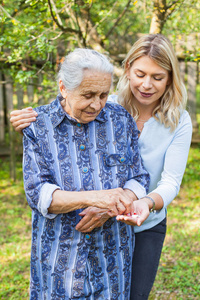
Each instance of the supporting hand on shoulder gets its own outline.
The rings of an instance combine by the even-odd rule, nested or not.
[[[33,107],[29,107],[21,110],[16,110],[11,112],[10,115],[10,121],[16,132],[22,133],[22,129],[23,129],[29,126],[31,122],[33,122],[35,121],[38,114],[31,108]]]

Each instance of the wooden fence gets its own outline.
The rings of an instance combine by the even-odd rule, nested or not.
[[[0,70],[0,147],[5,144],[6,138],[6,132],[11,134],[12,130],[9,125],[9,116],[10,112],[15,108],[19,109],[29,105],[33,102],[34,96],[35,86],[33,82],[31,82],[27,85],[27,89],[23,90],[17,83],[13,89],[14,83],[12,78],[4,74]],[[197,84],[199,84],[199,75],[198,64],[195,62],[187,62],[187,64],[183,60],[180,64],[181,75],[185,82],[187,88],[188,96],[188,110],[192,119],[193,127],[193,132],[198,132],[197,114]],[[41,76],[39,76],[37,84],[37,88],[41,84],[42,80]],[[37,97],[40,105],[42,104],[41,97]],[[18,103],[14,107],[13,99]],[[25,106],[23,101],[26,96],[26,103]]]

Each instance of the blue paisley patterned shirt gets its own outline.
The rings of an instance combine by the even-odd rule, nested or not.
[[[81,218],[79,214],[81,210],[77,210],[66,214],[48,214],[48,208],[52,200],[52,193],[57,189],[69,191],[80,191],[110,189],[124,186],[132,189],[139,198],[145,194],[149,183],[149,176],[143,167],[138,148],[138,133],[136,125],[131,116],[120,105],[113,103],[107,104],[94,121],[87,124],[81,124],[72,118],[63,110],[58,97],[51,104],[37,108],[38,116],[37,120],[24,130],[24,156],[23,161],[24,183],[27,200],[32,210],[32,237],[31,262],[30,299],[62,300],[67,299],[102,299],[109,300],[129,299],[132,254],[134,245],[134,236],[133,227],[117,221],[112,217],[100,228],[94,230],[88,234],[79,232],[74,228]]]

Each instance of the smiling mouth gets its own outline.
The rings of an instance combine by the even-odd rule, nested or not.
[[[142,97],[148,98],[152,96],[153,95],[155,94],[153,93],[146,93],[139,91]]]

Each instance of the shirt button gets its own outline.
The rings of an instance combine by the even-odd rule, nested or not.
[[[120,160],[121,164],[122,163],[125,161],[125,157],[121,157]]]
[[[91,237],[89,234],[86,234],[85,236],[88,241]]]
[[[88,168],[86,167],[85,167],[82,169],[83,173],[87,173],[88,172]]]
[[[82,151],[86,149],[86,146],[82,144],[81,144],[79,148],[81,149],[79,150],[83,150]]]

